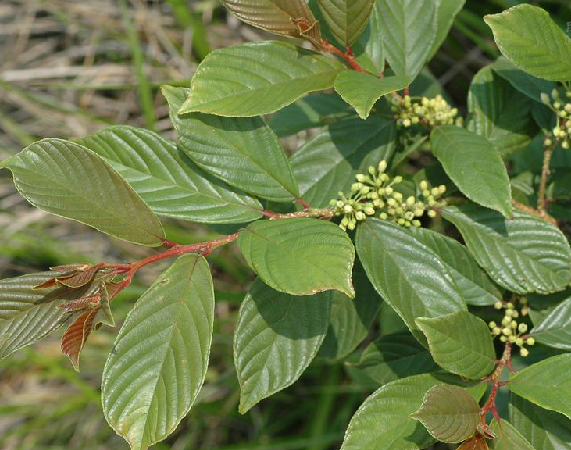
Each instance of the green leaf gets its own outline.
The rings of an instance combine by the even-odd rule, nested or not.
[[[437,19],[436,36],[431,46],[427,60],[431,60],[447,37],[453,24],[456,15],[461,11],[465,4],[466,0],[436,0],[437,8]]]
[[[570,297],[548,313],[533,329],[531,333],[538,342],[552,347],[568,351],[571,350],[571,299]]]
[[[242,21],[265,30],[276,34],[299,38],[307,37],[314,39],[319,38],[319,25],[308,6],[304,0],[251,0],[246,3],[240,0],[222,0],[223,4]]]
[[[446,266],[459,289],[468,304],[472,305],[481,306],[492,305],[501,299],[502,295],[498,288],[485,274],[465,247],[457,241],[441,234],[425,228],[412,229],[413,234],[421,241],[435,252]]]
[[[505,80],[494,72],[491,65],[480,70],[471,83],[468,100],[469,116],[468,129],[473,132],[488,139],[497,149],[503,158],[528,146],[538,129],[534,126],[531,110],[532,101],[514,88]]]
[[[316,355],[327,331],[331,304],[330,293],[322,293],[304,297],[294,296],[275,291],[257,279],[242,304],[235,332],[234,347],[234,359],[241,391],[239,411],[244,413],[261,400],[293,384],[301,375]]]
[[[348,191],[355,180],[355,175],[360,171],[366,171],[368,165],[377,165],[380,160],[389,160],[395,149],[396,129],[393,118],[375,115],[364,121],[357,118],[349,118],[333,123],[302,146],[292,157],[290,161],[295,176],[299,183],[300,194],[312,207],[321,208],[329,206],[329,200],[338,197],[338,191]]]
[[[524,94],[529,98],[539,103],[542,103],[541,96],[542,93],[546,93],[550,94],[557,85],[555,82],[549,81],[535,77],[518,68],[517,66],[504,57],[499,57],[494,63],[490,65],[494,72],[509,82],[515,89]]]
[[[569,245],[564,235],[555,227],[538,218],[515,210],[513,220],[507,220],[499,213],[474,205],[467,205],[460,207],[448,207],[442,210],[443,216],[457,227],[466,242],[468,248],[478,263],[497,284],[513,292],[523,294],[534,292],[546,294],[562,290],[568,285],[571,277],[571,257]]]
[[[298,194],[298,188],[284,151],[276,136],[261,118],[227,118],[198,113],[178,115],[177,112],[184,97],[188,95],[188,89],[163,86],[163,92],[169,104],[170,116],[178,135],[178,144],[183,153],[201,168],[229,184],[266,199],[281,202],[292,201]]]
[[[429,389],[424,398],[421,406],[411,417],[421,422],[427,429],[431,435],[439,441],[449,443],[459,443],[473,436],[476,432],[480,416],[480,409],[478,404],[472,396],[467,391],[460,387],[451,385],[437,385]]]
[[[17,189],[31,204],[44,211],[83,223],[115,237],[143,245],[158,246],[162,244],[165,237],[161,224],[156,216],[119,174],[111,166],[90,150],[77,144],[59,139],[44,139],[27,147],[21,152],[0,164],[0,168],[5,167],[12,171]]]
[[[202,256],[191,254],[180,258],[156,280],[137,302],[130,312],[119,333],[105,366],[102,381],[102,401],[105,417],[113,429],[127,440],[133,450],[144,450],[171,434],[190,409],[203,384],[207,368],[212,338],[214,309],[214,292],[208,263]]]
[[[272,115],[268,124],[277,135],[279,137],[286,137],[308,129],[322,127],[349,115],[351,108],[335,93],[318,93],[307,95],[301,99]]]
[[[534,76],[553,81],[564,81],[571,80],[571,40],[564,32],[551,18],[548,12],[539,7],[527,4],[523,4],[511,8],[499,14],[488,15],[483,18],[493,31],[495,40],[502,54],[525,71]]]
[[[373,6],[368,25],[358,40],[353,47],[357,61],[366,69],[374,73],[383,73],[385,68],[385,52],[384,39],[382,26],[382,16],[383,12],[381,2],[374,0]]]
[[[462,128],[451,125],[447,125],[435,128],[431,134],[432,152],[441,163],[446,173],[464,194],[473,201],[479,204],[496,210],[508,217],[512,216],[511,197],[511,188],[506,168],[496,148],[485,138]]]
[[[426,342],[423,335],[415,323],[417,317],[434,317],[453,312],[467,310],[462,295],[445,265],[434,251],[424,244],[406,229],[390,223],[371,218],[358,227],[356,238],[356,245],[359,257],[371,282],[385,301],[399,314],[416,338],[422,342]]]
[[[369,115],[372,108],[379,98],[390,93],[403,89],[410,84],[411,79],[397,76],[393,76],[382,78],[369,74],[352,71],[347,71],[339,74],[335,81],[334,87],[341,97],[349,104],[354,107],[357,112],[362,119],[366,119]]]
[[[480,379],[489,374],[494,369],[496,357],[493,343],[488,326],[483,320],[466,311],[462,311],[433,318],[416,318],[416,323],[427,337],[431,354],[438,365],[451,372],[470,379]]]
[[[516,394],[546,409],[562,413],[571,419],[571,380],[568,375],[571,371],[571,354],[564,354],[552,357],[534,364],[518,372],[510,378],[509,389]]]
[[[198,68],[192,80],[190,93],[187,100],[182,106],[179,113],[200,112],[230,117],[249,117],[272,113],[290,104],[308,92],[332,88],[336,76],[346,68],[339,62],[311,51],[302,49],[292,44],[275,41],[264,41],[239,45],[214,51],[205,58]]]
[[[355,257],[355,251],[352,243],[346,233],[333,223],[315,219],[297,218],[284,220],[255,222],[240,232],[238,239],[238,245],[248,264],[260,277],[263,281],[275,290],[295,295],[310,295],[318,292],[335,289],[353,298],[355,294],[352,285],[352,269]]]
[[[352,418],[347,430],[341,450],[409,450],[424,449],[435,441],[421,424],[410,417],[421,405],[426,392],[434,386],[444,384],[444,382],[432,375],[424,374],[401,379],[387,384],[369,396]],[[472,392],[475,397],[481,395],[481,389]]]
[[[396,75],[414,79],[422,68],[428,56],[436,37],[437,23],[436,2],[432,0],[377,0],[383,13],[381,16],[382,26],[384,33],[386,56],[389,63]]]
[[[510,421],[519,432],[538,450],[571,450],[571,421],[561,414],[546,410],[513,394],[510,395]]]
[[[381,298],[370,283],[362,267],[356,265],[353,270],[353,282],[355,289],[355,298],[351,299],[346,295],[336,291],[332,293],[331,310],[327,334],[319,352],[319,356],[333,360],[342,359],[351,353],[367,336],[372,323],[377,316],[382,302]]]
[[[375,0],[318,0],[322,12],[330,31],[338,42],[345,47],[351,46],[356,41],[367,26]]]
[[[420,374],[431,372],[438,370],[438,366],[434,362],[429,352],[422,346],[418,342],[414,337],[407,333],[399,333],[382,336],[377,340],[368,345],[362,355],[356,367],[361,370],[374,380],[381,386],[393,381],[410,376]]]
[[[492,426],[492,430],[496,435],[498,437],[490,442],[492,450],[536,450],[518,431],[515,427],[505,420],[501,420],[501,423],[494,419]]]
[[[230,187],[204,172],[178,150],[175,144],[150,131],[126,126],[113,126],[81,140],[77,142],[95,152],[113,167],[133,188],[156,214],[180,219],[206,223],[243,223],[260,218],[262,207],[258,201],[242,193],[233,191]]]

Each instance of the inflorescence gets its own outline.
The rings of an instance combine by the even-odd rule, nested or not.
[[[526,323],[518,323],[517,318],[529,315],[529,308],[527,304],[527,299],[522,298],[518,301],[521,306],[520,311],[517,310],[513,302],[509,302],[505,303],[501,301],[496,302],[494,307],[499,310],[505,310],[501,324],[492,321],[488,324],[494,337],[500,336],[501,342],[509,342],[518,346],[520,350],[520,355],[524,357],[528,356],[529,352],[525,345],[532,346],[536,343],[534,338],[526,334],[528,327]]]
[[[330,201],[331,206],[335,207],[335,216],[343,216],[340,226],[343,230],[354,230],[358,221],[363,221],[369,216],[378,215],[379,219],[388,220],[405,227],[420,227],[421,223],[419,219],[426,212],[429,217],[436,217],[436,210],[445,204],[441,198],[447,188],[443,185],[430,189],[426,181],[419,182],[419,186],[422,197],[422,202],[414,196],[410,196],[405,199],[402,193],[398,191],[393,187],[402,182],[402,176],[397,176],[391,179],[385,172],[387,168],[387,162],[383,160],[376,167],[370,166],[367,174],[356,174],[356,181],[351,187],[351,192],[347,197],[344,192],[339,192],[339,198]]]
[[[553,100],[553,104],[548,94],[544,93],[541,96],[542,102],[551,108],[557,116],[557,124],[552,131],[553,138],[558,141],[561,141],[562,148],[569,149],[571,145],[571,92],[566,92],[566,96],[569,101],[562,100],[557,89],[553,89],[551,96]],[[546,137],[544,145],[549,146],[553,144],[551,137]]]
[[[458,109],[451,107],[445,99],[440,95],[431,99],[424,97],[417,99],[411,98],[408,94],[403,97],[399,95],[393,95],[390,99],[397,124],[407,128],[418,124],[432,127],[442,125],[462,125],[462,118],[458,116]]]

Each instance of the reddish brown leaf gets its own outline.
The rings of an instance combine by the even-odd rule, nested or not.
[[[59,277],[55,279],[58,283],[71,288],[78,288],[84,286],[90,282],[101,267],[96,266],[87,269],[76,274],[66,277]]]
[[[57,278],[52,278],[36,286],[34,286],[33,290],[40,289],[45,289],[53,287],[57,284]]]
[[[50,267],[50,270],[60,272],[66,273],[67,272],[74,272],[86,270],[88,267],[89,269],[90,264],[86,263],[78,263],[74,264],[62,265],[58,266]]]
[[[467,441],[462,444],[457,450],[488,450],[488,446],[485,439],[483,437],[479,436],[474,436]]]
[[[62,337],[61,350],[70,360],[75,370],[79,372],[79,357],[87,339],[92,330],[93,321],[100,308],[95,308],[86,312],[85,312],[75,319],[75,320],[68,328]]]
[[[101,298],[101,294],[95,294],[91,295],[88,295],[77,299],[71,300],[59,306],[59,308],[66,310],[68,312],[72,312],[79,311],[88,307],[93,307],[97,306],[100,302]]]

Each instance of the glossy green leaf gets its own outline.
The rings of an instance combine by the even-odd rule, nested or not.
[[[410,417],[420,406],[427,391],[434,386],[443,384],[449,380],[444,381],[432,375],[424,374],[401,379],[387,384],[369,396],[354,415],[347,429],[341,450],[411,450],[424,449],[435,441],[426,430],[422,424]],[[478,386],[478,390],[471,390],[472,394],[477,398],[481,397],[482,391]],[[456,384],[460,384],[457,380]]]
[[[214,51],[205,58],[198,68],[192,80],[190,93],[187,100],[180,109],[179,113],[198,112],[208,113],[231,117],[249,117],[272,113],[292,103],[306,93],[331,88],[337,75],[346,68],[341,63],[311,51],[302,49],[292,44],[275,41],[264,41],[239,45]]]
[[[471,83],[468,100],[469,113],[468,130],[485,137],[493,144],[503,157],[507,156],[528,146],[537,131],[531,115],[531,107],[532,101],[518,91],[508,82],[494,72],[491,65],[480,70]]]
[[[212,337],[214,309],[214,292],[208,263],[202,256],[190,254],[180,258],[156,280],[137,302],[130,312],[119,333],[105,366],[102,381],[102,401],[105,417],[114,430],[128,441],[133,450],[143,450],[167,437],[189,411],[201,388],[206,374]]]
[[[497,284],[511,291],[521,294],[533,292],[546,294],[562,290],[568,285],[571,277],[571,256],[568,242],[563,234],[555,227],[538,218],[515,210],[513,220],[507,220],[499,213],[474,205],[467,205],[460,207],[448,207],[443,210],[443,216],[454,224],[461,233],[469,250],[479,264]]]
[[[321,293],[310,296],[294,296],[275,291],[257,279],[242,304],[236,327],[234,343],[234,359],[241,391],[239,411],[244,413],[261,400],[287,387],[295,382],[315,357],[324,338],[328,327],[331,301],[329,293]]]
[[[223,4],[242,21],[270,32],[277,34],[300,38],[307,37],[314,39],[319,37],[319,26],[309,7],[304,0],[250,0],[246,2],[242,0],[222,0]]]
[[[383,298],[400,315],[415,337],[422,342],[427,342],[415,322],[417,317],[435,317],[458,311],[466,310],[466,305],[461,293],[445,265],[434,251],[424,244],[406,229],[385,221],[370,218],[357,229],[356,242],[357,252],[371,282]]]
[[[462,128],[451,125],[446,125],[434,129],[431,135],[431,147],[433,153],[442,165],[446,173],[464,194],[473,201],[479,204],[496,210],[508,217],[512,216],[511,195],[511,188],[506,168],[496,148],[485,138]]]
[[[432,372],[438,370],[438,366],[434,362],[429,352],[422,346],[418,342],[414,337],[407,333],[396,333],[382,336],[377,340],[368,345],[361,357],[356,367],[361,370],[381,386],[396,380],[414,375]]]
[[[501,299],[501,292],[497,287],[486,275],[468,251],[466,247],[455,240],[441,234],[425,228],[412,229],[413,234],[427,246],[437,253],[442,262],[446,265],[451,275],[467,303],[471,305],[483,306],[488,305],[492,305]]]
[[[494,63],[490,65],[494,72],[509,82],[515,89],[524,94],[529,98],[539,103],[542,103],[541,96],[542,93],[550,94],[554,88],[558,85],[554,82],[535,77],[520,69],[505,57],[499,57]]]
[[[496,435],[498,437],[490,442],[490,446],[492,450],[536,450],[520,433],[512,424],[505,420],[501,420],[500,424],[495,419],[492,424],[492,430]]]
[[[426,336],[429,344],[430,351],[436,363],[446,370],[470,379],[480,379],[489,374],[494,369],[496,357],[493,343],[488,326],[483,320],[468,312],[463,311],[432,318],[416,318],[416,323]]]
[[[178,134],[178,145],[181,151],[201,168],[229,184],[266,199],[281,202],[290,201],[298,195],[298,188],[284,151],[276,136],[261,118],[227,118],[198,113],[179,115],[177,112],[183,99],[189,93],[188,89],[163,86],[163,92],[169,104],[171,120]]]
[[[425,395],[421,407],[411,416],[426,427],[430,434],[440,442],[453,443],[459,443],[473,436],[476,432],[480,416],[480,409],[478,404],[472,396],[461,387],[443,384],[432,387]]]
[[[127,183],[111,166],[90,150],[80,145],[59,139],[44,139],[27,147],[21,152],[3,162],[0,167],[6,167],[12,171],[17,189],[31,204],[44,211],[83,223],[115,237],[143,245],[152,246],[160,246],[165,238],[161,224],[156,216]]]
[[[374,0],[373,6],[368,25],[358,40],[353,47],[357,61],[367,70],[373,73],[383,73],[385,68],[385,48],[383,32],[382,17],[383,12],[381,2]]]
[[[427,59],[430,50],[435,40],[437,28],[437,21],[436,2],[432,0],[377,0],[383,13],[381,17],[383,31],[385,42],[386,57],[391,67],[397,75],[413,79],[419,73]]]
[[[330,31],[338,42],[345,47],[351,46],[359,37],[366,27],[374,4],[375,0],[318,0],[322,12]]]
[[[437,8],[436,14],[437,16],[437,21],[436,36],[429,52],[428,60],[432,59],[448,35],[452,26],[456,16],[465,5],[466,0],[436,0]]]
[[[543,318],[536,325],[531,332],[534,338],[541,343],[556,348],[569,351],[571,350],[571,298],[568,298],[552,310]]]
[[[354,107],[357,112],[362,119],[369,117],[370,112],[375,103],[383,96],[396,91],[404,89],[410,84],[411,79],[397,76],[393,76],[382,78],[366,73],[362,73],[354,71],[347,71],[339,74],[335,81],[334,88],[347,103]]]
[[[351,299],[346,295],[336,291],[332,293],[331,310],[327,334],[319,352],[319,356],[333,360],[342,359],[348,355],[367,337],[370,328],[379,311],[382,302],[381,298],[370,283],[362,267],[356,265],[353,270],[353,283],[355,290],[355,298]]]
[[[485,16],[484,20],[492,29],[496,43],[504,56],[531,75],[553,81],[564,81],[571,80],[571,40],[543,8],[527,4],[522,4],[511,8],[499,14]]]
[[[353,244],[345,232],[333,223],[315,219],[297,218],[293,219],[270,221],[259,221],[251,224],[239,233],[238,245],[249,266],[255,271],[266,284],[276,290],[294,295],[310,295],[318,292],[335,289],[353,298],[352,271],[355,255]]]
[[[512,393],[510,396],[510,421],[519,432],[525,438],[538,450],[571,450],[571,420],[561,414],[546,410]]]
[[[392,118],[375,115],[364,121],[355,117],[337,121],[333,123],[303,145],[292,157],[290,161],[295,176],[299,184],[300,194],[312,207],[319,208],[328,207],[330,200],[338,197],[338,191],[348,191],[355,180],[355,175],[360,171],[366,171],[369,165],[377,165],[380,160],[389,160],[393,153],[396,145],[396,127]]]
[[[207,223],[244,223],[261,217],[261,206],[259,202],[245,194],[235,191],[229,186],[204,172],[178,150],[175,144],[150,131],[126,126],[114,126],[77,141],[96,153],[108,162],[134,189],[155,213],[174,218]]]
[[[571,419],[571,378],[568,376],[571,371],[571,354],[564,354],[551,357],[536,363],[518,372],[510,378],[509,389],[516,394],[546,409],[562,413]]]

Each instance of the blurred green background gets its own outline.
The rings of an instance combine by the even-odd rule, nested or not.
[[[0,0],[0,161],[34,141],[46,137],[81,137],[113,123],[151,128],[174,140],[165,102],[157,88],[163,83],[187,85],[197,65],[211,50],[242,42],[269,38],[264,32],[239,23],[235,17],[229,16],[216,0]],[[353,382],[343,366],[316,360],[298,383],[257,406],[242,417],[237,411],[239,392],[232,360],[232,336],[238,306],[253,277],[234,247],[221,249],[210,257],[215,282],[217,301],[215,332],[209,372],[199,400],[174,434],[155,449],[324,450],[338,448],[350,417],[374,387]],[[78,375],[60,352],[57,334],[0,362],[0,450],[123,450],[129,446],[108,427],[101,412],[99,388],[102,368],[117,330],[105,327],[91,336],[82,358],[82,371]],[[27,205],[15,190],[7,171],[0,172],[0,278],[15,276],[70,262],[129,261],[145,257],[149,250],[109,238],[81,225],[50,216]],[[465,9],[458,15],[450,36],[429,67],[457,105],[464,109],[467,89],[474,74],[499,54],[481,17],[523,2],[512,0],[468,0]],[[114,304],[114,312],[119,325],[134,301],[169,262],[146,269]],[[169,239],[185,244],[214,238],[225,231],[181,222],[165,221]],[[527,2],[546,7],[565,29],[571,20],[571,1],[565,0]],[[303,133],[286,141],[288,148],[295,149],[308,136]],[[385,307],[380,315],[392,317]]]

